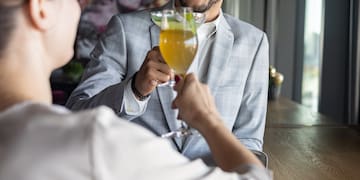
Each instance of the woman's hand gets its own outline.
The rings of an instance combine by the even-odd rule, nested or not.
[[[173,102],[172,107],[179,109],[179,114],[178,119],[184,120],[187,123],[192,127],[200,130],[212,125],[217,125],[215,124],[220,122],[216,120],[219,118],[208,118],[212,116],[218,117],[218,114],[213,98],[207,85],[203,84],[198,80],[194,74],[188,74],[184,79],[176,78],[178,81],[174,88],[178,93],[176,98]]]

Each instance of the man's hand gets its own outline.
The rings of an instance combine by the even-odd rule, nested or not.
[[[213,98],[207,85],[200,83],[194,74],[189,74],[183,79],[178,82],[174,88],[178,93],[178,94],[172,105],[173,108],[179,108],[179,116],[178,118],[183,120],[187,122],[190,126],[199,130],[199,128],[206,128],[205,125],[215,125],[220,122],[212,121],[216,118],[207,118],[210,116],[219,117]]]
[[[167,65],[162,57],[160,52],[159,47],[154,47],[153,49],[149,51],[146,58],[136,76],[135,81],[135,88],[144,96],[148,95],[149,94],[155,89],[158,84],[164,83],[170,80],[172,73],[171,68]]]

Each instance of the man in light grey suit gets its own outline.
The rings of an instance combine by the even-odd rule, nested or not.
[[[101,105],[106,105],[110,107],[121,117],[143,126],[158,135],[176,130],[180,127],[175,111],[171,109],[171,102],[175,96],[171,87],[157,85],[169,80],[171,76],[171,70],[164,62],[157,47],[160,29],[151,19],[149,11],[142,11],[134,13],[114,16],[108,25],[107,30],[91,54],[92,58],[83,76],[82,81],[72,94],[67,104],[69,108],[76,110],[94,107]],[[206,23],[200,26],[198,31],[199,37],[199,43],[198,52],[189,70],[197,75],[201,81],[208,85],[212,94],[215,98],[216,105],[226,125],[247,148],[255,150],[262,150],[267,102],[268,78],[268,43],[265,33],[252,26],[221,12],[222,0],[174,0],[162,8],[168,8],[172,6],[190,6],[196,11],[202,11],[206,13]],[[209,149],[202,137],[197,135],[192,135],[185,138],[172,138],[173,147],[191,159],[200,157],[207,161],[210,153]]]

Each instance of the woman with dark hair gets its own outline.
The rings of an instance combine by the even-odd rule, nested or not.
[[[48,80],[51,72],[55,69],[65,64],[73,55],[73,45],[80,13],[79,5],[77,0],[0,0],[0,76],[0,179],[22,180],[33,179],[39,180],[58,179],[74,179],[78,180],[103,179],[240,179],[270,179],[269,173],[261,164],[225,127],[219,117],[207,87],[199,82],[192,74],[188,76],[177,84],[175,88],[179,95],[173,104],[174,108],[179,108],[180,116],[185,119],[187,123],[198,130],[207,140],[212,150],[214,158],[221,169],[206,167],[200,160],[190,161],[173,150],[167,141],[156,137],[146,130],[128,122],[120,119],[108,108],[102,107],[92,110],[76,113],[72,113],[63,107],[51,105],[51,92]],[[226,173],[220,169],[235,172]]]

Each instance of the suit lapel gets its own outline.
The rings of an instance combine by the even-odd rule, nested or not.
[[[164,113],[166,118],[167,123],[169,127],[170,131],[174,131],[179,129],[180,128],[179,123],[176,122],[177,117],[176,117],[177,115],[175,110],[171,109],[171,105],[174,98],[173,93],[172,87],[167,86],[163,86],[161,87],[157,87],[157,90],[158,94],[162,107]],[[180,145],[180,143],[177,144]]]
[[[154,25],[151,25],[149,30],[150,30],[151,45],[151,49],[152,48],[159,45],[159,39],[160,29],[156,24],[152,24]]]
[[[209,50],[210,54],[210,59],[208,69],[204,79],[204,83],[208,85],[210,89],[212,94],[215,93],[221,81],[223,73],[226,73],[226,68],[229,61],[231,55],[234,42],[234,36],[231,30],[229,25],[223,15],[219,18],[221,18],[216,33],[214,42],[211,49]],[[192,143],[196,143],[199,139],[200,135],[194,134],[196,135],[189,136],[184,142],[183,148],[183,152],[187,151],[188,148],[190,148]]]
[[[216,90],[222,77],[222,74],[226,73],[226,70],[227,64],[230,58],[234,41],[234,36],[230,29],[230,27],[223,16],[221,16],[220,22],[218,26],[215,39],[212,47],[210,51],[211,52],[208,70],[206,75],[205,78],[205,82],[209,87],[210,89],[213,94]]]

